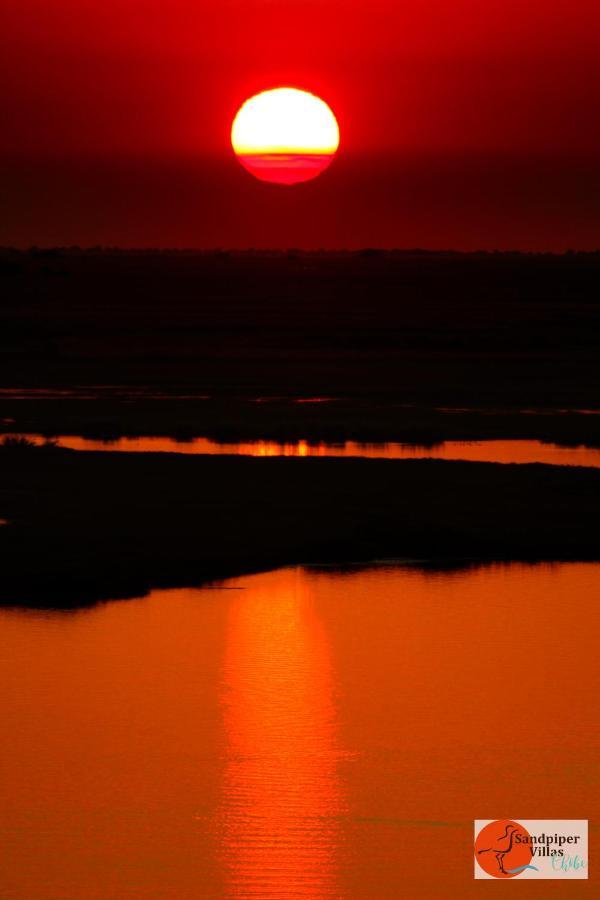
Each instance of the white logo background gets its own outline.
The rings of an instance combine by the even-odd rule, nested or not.
[[[578,842],[561,844],[565,855],[556,857],[534,855],[530,863],[539,871],[529,868],[512,878],[495,878],[482,869],[475,858],[474,863],[474,875],[476,879],[514,882],[525,879],[569,879],[588,879],[588,820],[551,820],[513,819],[512,821],[521,824],[531,836],[546,835],[559,835],[580,837]],[[474,820],[474,835],[475,841],[483,827],[499,820]],[[555,843],[550,847],[558,847]]]

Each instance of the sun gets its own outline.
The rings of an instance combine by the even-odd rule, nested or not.
[[[231,131],[231,140],[234,151],[240,163],[259,180],[288,185],[306,181],[316,177],[329,166],[339,147],[339,127],[332,110],[322,99],[306,91],[289,87],[281,87],[261,92],[245,101],[236,114]]]

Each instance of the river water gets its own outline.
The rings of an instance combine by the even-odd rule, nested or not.
[[[156,591],[138,600],[110,602],[73,612],[0,610],[3,654],[0,659],[4,812],[0,829],[5,897],[14,900],[186,900],[190,898],[349,898],[471,898],[481,893],[473,879],[473,818],[599,818],[600,736],[597,724],[600,565],[497,565],[438,574],[386,563],[369,569],[291,568],[231,580],[212,588]],[[547,897],[545,881],[520,884],[521,897]],[[568,882],[568,895],[555,885],[554,897],[577,898],[584,883]],[[591,855],[598,851],[598,831],[591,830]]]
[[[600,467],[600,449],[581,445],[570,447],[533,440],[519,440],[446,441],[432,446],[423,446],[390,442],[377,444],[353,441],[338,443],[314,443],[304,440],[283,443],[263,440],[224,443],[201,437],[182,442],[167,436],[121,437],[114,440],[97,440],[74,435],[60,435],[52,439],[60,446],[80,451],[166,452],[193,455],[239,455],[263,457],[350,457],[400,459],[426,458],[501,463],[542,463],[556,465]],[[24,437],[37,444],[44,444],[47,439],[40,434],[8,435],[8,437]]]

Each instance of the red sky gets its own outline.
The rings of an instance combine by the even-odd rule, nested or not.
[[[551,249],[600,247],[600,4],[594,0],[411,0],[160,0],[3,0],[0,70],[0,194],[7,204],[0,221],[0,243],[214,246],[344,246],[513,247]],[[229,143],[230,122],[239,104],[255,91],[285,83],[320,94],[336,112],[342,133],[341,153],[329,172],[309,185],[288,189],[255,183],[232,158]]]

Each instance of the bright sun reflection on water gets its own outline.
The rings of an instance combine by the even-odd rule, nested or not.
[[[222,693],[228,761],[224,776],[222,822],[223,847],[232,895],[251,898],[306,896],[314,900],[335,895],[335,851],[339,841],[340,787],[337,772],[338,755],[331,664],[326,637],[299,574],[290,582],[290,572],[267,574],[259,590],[241,594],[231,603],[223,677]]]

